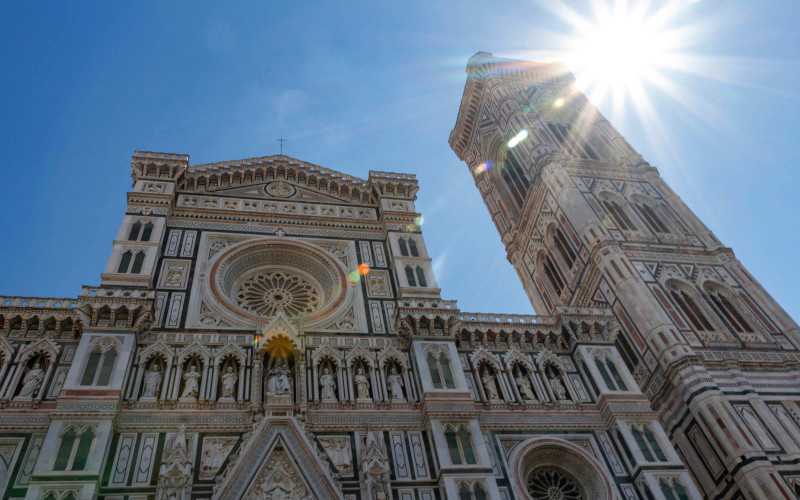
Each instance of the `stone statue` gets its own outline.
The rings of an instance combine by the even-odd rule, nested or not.
[[[236,384],[238,380],[238,374],[234,370],[234,366],[228,365],[225,372],[221,377],[222,385],[222,399],[235,399],[234,393]]]
[[[392,366],[387,377],[388,389],[390,393],[391,399],[395,401],[401,401],[405,400],[403,392],[403,383],[402,376],[397,373],[395,366]]]
[[[560,378],[560,376],[556,375],[551,371],[550,373],[551,377],[550,382],[551,388],[557,400],[563,400],[567,399],[567,393],[566,388]]]
[[[495,381],[495,376],[487,369],[485,369],[481,378],[485,389],[487,398],[490,400],[500,400],[498,393]]]
[[[359,367],[357,373],[355,377],[355,381],[357,396],[357,400],[371,400],[369,393],[369,381],[363,371],[363,368]]]
[[[36,362],[30,370],[28,371],[23,380],[23,384],[18,396],[22,398],[33,398],[37,396],[44,378],[44,373],[39,362]]]
[[[266,396],[291,395],[290,371],[286,360],[281,358],[277,360],[275,364],[269,373],[269,377],[267,383],[267,387]]]
[[[199,392],[199,382],[201,375],[197,370],[196,365],[190,365],[189,370],[183,375],[184,389],[181,395],[181,399],[197,399]]]
[[[162,380],[162,375],[158,365],[154,362],[145,376],[144,389],[142,396],[144,398],[156,398],[158,395]]]
[[[331,376],[329,367],[325,366],[323,373],[320,377],[319,383],[321,391],[320,392],[320,398],[323,400],[336,400],[336,393],[335,395],[336,383],[332,374]]]
[[[532,390],[531,383],[522,373],[518,372],[515,381],[518,387],[520,394],[524,400],[535,400],[536,398]]]

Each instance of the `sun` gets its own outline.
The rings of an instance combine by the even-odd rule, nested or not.
[[[660,4],[656,10],[647,0],[594,0],[591,15],[585,17],[562,2],[554,2],[547,6],[573,30],[569,36],[563,36],[555,58],[565,63],[576,77],[575,89],[582,92],[597,105],[610,97],[616,108],[629,101],[639,108],[647,105],[646,87],[655,86],[676,97],[678,93],[668,77],[671,71],[689,71],[690,59],[686,52],[696,26],[687,21],[689,10],[694,3],[690,0],[671,0]]]

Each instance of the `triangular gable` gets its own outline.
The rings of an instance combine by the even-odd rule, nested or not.
[[[342,199],[338,197],[317,192],[303,186],[282,179],[268,182],[260,182],[253,184],[239,187],[229,188],[225,187],[221,188],[214,188],[206,189],[207,192],[225,196],[233,196],[243,198],[252,198],[282,200],[317,202],[330,203],[342,203]],[[268,189],[277,183],[284,184],[294,189],[284,191],[277,189]]]
[[[342,495],[331,476],[329,468],[319,460],[314,450],[293,417],[265,417],[258,425],[249,441],[245,443],[237,461],[228,468],[222,481],[215,490],[215,499],[263,498],[270,491],[285,493],[288,488],[307,489],[307,494],[299,496],[286,496],[290,498],[310,498],[343,499]]]

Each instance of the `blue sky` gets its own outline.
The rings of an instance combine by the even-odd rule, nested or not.
[[[371,169],[415,173],[420,183],[418,207],[425,217],[424,232],[444,298],[457,299],[463,311],[532,313],[531,308],[468,172],[447,145],[462,94],[467,59],[478,50],[506,57],[532,57],[562,48],[559,36],[574,30],[543,3],[510,0],[505,2],[252,2],[223,3],[135,2],[4,3],[0,29],[5,75],[0,82],[0,131],[3,137],[0,233],[0,294],[75,297],[83,284],[98,284],[121,220],[130,183],[129,159],[134,149],[191,154],[192,164],[277,154],[279,136],[288,139],[284,151],[293,157],[362,177]],[[800,239],[800,175],[798,171],[800,40],[800,1],[701,0],[686,6],[679,21],[695,27],[683,50],[706,61],[695,71],[667,74],[679,90],[677,97],[649,87],[650,110],[642,115],[632,106],[616,112],[608,103],[599,103],[602,111],[736,255],[795,319],[800,317],[800,268],[796,261]],[[589,3],[569,2],[581,15],[592,17]]]

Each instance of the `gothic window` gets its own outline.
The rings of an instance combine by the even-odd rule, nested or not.
[[[556,123],[548,123],[548,127],[550,131],[555,137],[558,143],[565,149],[575,156],[588,159],[599,160],[600,158],[588,140],[588,134],[583,134],[585,137],[580,137],[576,134],[572,133],[568,125]]]
[[[545,275],[555,291],[556,295],[560,296],[565,288],[565,284],[558,269],[548,255],[544,255],[542,259],[542,267]]]
[[[153,228],[154,227],[152,223],[148,222],[144,226],[142,234],[141,241],[146,241],[144,242],[150,241],[151,236]]]
[[[616,200],[603,200],[602,202],[607,212],[617,227],[622,230],[636,231],[637,229],[625,210]]]
[[[688,496],[684,488],[681,483],[674,479],[673,480],[661,479],[659,482],[661,490],[665,500],[688,500]]]
[[[409,249],[412,257],[418,257],[419,255],[416,243],[414,239],[413,238],[409,238],[408,243]]]
[[[459,488],[459,500],[485,500],[487,497],[486,493],[484,489],[480,483],[475,484],[474,488],[471,489],[469,485],[462,483]]]
[[[464,426],[459,426],[457,431],[450,427],[446,427],[445,436],[451,460],[454,465],[459,465],[466,464],[471,465],[476,464],[476,458],[471,441],[470,434]]]
[[[409,266],[406,266],[405,269],[407,279],[409,286],[416,286],[416,282],[413,269]]]
[[[417,265],[416,270],[417,281],[420,287],[427,287],[427,284],[423,269]]]
[[[103,353],[99,347],[95,347],[88,356],[86,366],[81,381],[80,385],[89,386],[93,385],[106,386],[110,381],[117,355],[116,350],[112,348]]]
[[[553,234],[553,240],[556,248],[566,264],[568,269],[571,269],[576,259],[576,256],[571,246],[562,232],[559,228],[556,228]]]
[[[622,378],[614,362],[610,359],[604,356],[597,356],[595,359],[595,364],[608,389],[612,391],[628,391],[627,387]]]
[[[436,389],[454,389],[455,385],[449,361],[446,354],[440,352],[436,354],[432,351],[429,351],[426,358],[433,386]]]
[[[737,309],[724,294],[716,290],[712,289],[707,291],[707,296],[722,319],[732,326],[736,332],[745,333],[753,333],[753,329]]]
[[[135,257],[133,263],[132,270],[131,268],[131,273],[136,274],[140,273],[141,271],[145,256],[144,252],[138,252]]]
[[[142,225],[141,222],[136,221],[131,227],[131,229],[128,238],[129,241],[137,241],[141,230]]]
[[[518,208],[522,207],[529,188],[529,183],[521,166],[511,151],[507,151],[505,157],[504,167],[502,171],[502,176],[510,193],[514,199]]]
[[[669,293],[676,304],[695,329],[699,331],[713,331],[714,329],[702,311],[697,305],[693,298],[682,290],[672,289]]]
[[[122,254],[117,273],[127,273],[130,263],[132,256],[132,251],[127,251]]]
[[[90,428],[86,428],[79,434],[74,428],[70,427],[62,436],[61,444],[57,453],[53,469],[55,471],[80,471],[85,469],[94,439],[94,431]]]
[[[400,238],[398,241],[400,252],[402,256],[408,256],[409,254],[406,241],[405,238]]]
[[[651,462],[656,461],[665,461],[667,460],[651,429],[644,425],[642,428],[632,427],[631,431],[636,442],[641,451],[644,456],[646,461]]]
[[[669,233],[669,230],[665,224],[648,203],[638,203],[636,206],[643,217],[650,230],[655,233]]]

